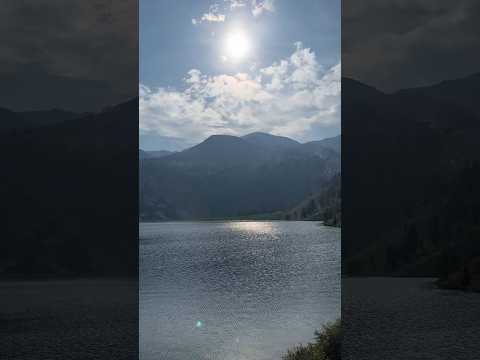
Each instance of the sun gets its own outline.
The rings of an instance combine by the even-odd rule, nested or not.
[[[229,32],[225,38],[224,47],[225,55],[226,59],[236,62],[240,61],[247,57],[250,51],[251,45],[248,37],[246,33],[238,29]]]

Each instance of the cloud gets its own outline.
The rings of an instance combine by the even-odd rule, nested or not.
[[[224,22],[226,17],[224,14],[204,13],[201,19],[202,21],[215,22]]]
[[[257,17],[267,12],[275,12],[275,0],[224,0],[223,12],[229,12],[246,7],[249,2],[251,14],[255,17]],[[192,25],[198,25],[204,22],[224,22],[228,16],[220,11],[220,6],[217,2],[209,6],[209,11],[204,13],[200,18],[192,19]]]
[[[251,6],[252,14],[256,17],[261,15],[265,12],[273,12],[275,11],[274,0],[252,0]]]
[[[242,8],[246,6],[246,0],[225,0],[225,1],[230,3],[230,9],[233,10],[238,8]]]
[[[0,96],[0,103],[4,106],[16,108],[63,107],[78,111],[97,110],[105,106],[120,102],[136,95],[138,80],[138,25],[136,13],[138,8],[138,0],[127,0],[116,2],[109,0],[72,0],[67,2],[62,0],[38,0],[33,2],[17,1],[3,2],[0,8],[0,83],[11,90]],[[33,82],[34,75],[36,80],[42,80],[42,94],[30,90],[36,85],[23,85]],[[82,92],[87,96],[79,96],[80,91],[67,91],[82,82]],[[88,93],[96,93],[91,99]]]
[[[480,55],[480,24],[478,20],[480,15],[480,2],[476,0],[394,0],[387,2],[380,0],[344,0],[342,8],[342,62],[344,75],[355,78],[388,92],[408,87],[423,86],[449,79],[462,77],[479,71]]]
[[[207,75],[196,69],[189,70],[184,80],[185,86],[184,91],[162,88],[151,88],[144,85],[140,85],[140,127],[142,131],[155,132],[162,136],[187,139],[193,142],[198,142],[213,134],[243,135],[255,131],[262,131],[280,135],[289,136],[302,141],[307,141],[324,137],[325,133],[340,133],[340,63],[326,70],[317,61],[313,51],[297,43],[295,50],[290,57],[278,61],[267,67],[257,69],[247,73]]]
[[[192,24],[195,25],[200,24],[203,22],[224,22],[226,18],[225,14],[220,13],[220,6],[216,3],[211,5],[210,4],[209,11],[205,13],[204,13],[200,19],[192,19]]]

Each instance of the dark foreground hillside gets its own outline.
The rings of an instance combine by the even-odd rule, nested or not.
[[[137,271],[138,206],[137,201],[138,135],[138,98],[100,113],[67,119],[36,128],[28,127],[1,133],[0,162],[2,169],[2,180],[0,184],[0,194],[2,201],[0,235],[2,239],[0,253],[0,278],[20,277],[24,278],[41,277],[107,275],[135,275]],[[33,121],[34,114],[29,114],[29,121]]]
[[[461,268],[474,257],[480,255],[479,231],[480,227],[480,193],[477,188],[480,177],[480,112],[477,105],[480,101],[480,93],[472,90],[480,88],[480,75],[473,75],[467,78],[443,82],[429,87],[403,90],[393,94],[386,94],[364,84],[348,79],[343,79],[342,116],[342,134],[345,145],[342,158],[343,172],[342,190],[343,194],[343,226],[342,239],[344,259],[344,271],[349,274],[379,274],[445,276]]]

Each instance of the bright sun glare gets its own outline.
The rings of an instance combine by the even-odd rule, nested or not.
[[[225,50],[227,59],[237,62],[245,58],[248,54],[250,50],[250,43],[248,38],[244,32],[237,29],[227,34],[225,42]]]

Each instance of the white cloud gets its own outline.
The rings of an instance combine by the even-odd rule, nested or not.
[[[265,12],[274,12],[275,10],[274,0],[252,0],[251,7],[252,10],[252,14],[256,17],[261,15]]]
[[[226,17],[224,14],[206,13],[204,13],[201,19],[202,21],[215,22],[224,22]]]
[[[224,22],[226,18],[225,14],[220,13],[220,9],[219,4],[215,3],[211,5],[210,4],[209,11],[205,13],[204,13],[200,19],[192,19],[192,24],[195,25],[200,24],[203,22]]]
[[[230,9],[233,10],[237,8],[240,8],[245,7],[246,3],[246,0],[225,0],[225,2],[229,2],[230,4]]]
[[[152,89],[144,85],[140,85],[140,128],[144,131],[156,131],[159,135],[187,139],[193,142],[198,142],[213,134],[243,135],[250,132],[261,131],[287,136],[304,141],[317,139],[322,136],[321,129],[340,129],[340,63],[326,70],[318,63],[313,51],[297,43],[296,48],[292,55],[267,67],[255,69],[248,73],[224,74],[209,76],[196,69],[190,70],[184,79],[185,87],[183,91],[161,88]]]
[[[224,0],[223,11],[220,10],[220,6],[217,2],[209,6],[209,11],[204,13],[201,17],[192,19],[192,25],[198,25],[204,22],[224,22],[227,16],[223,12],[227,12],[246,7],[248,2],[250,3],[250,9],[251,13],[255,18],[267,12],[275,12],[275,0]]]

